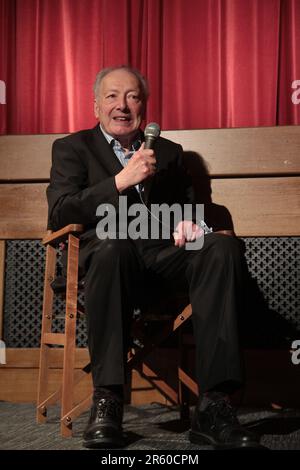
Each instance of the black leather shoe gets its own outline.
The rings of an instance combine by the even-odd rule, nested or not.
[[[205,397],[198,405],[195,410],[189,435],[190,442],[196,444],[209,444],[218,449],[232,449],[255,448],[261,448],[258,436],[242,427],[238,420],[235,412],[228,399],[218,396],[213,400]]]
[[[84,433],[84,439],[83,446],[89,448],[109,448],[124,447],[125,442],[122,431],[123,407],[123,402],[111,393],[105,393],[103,396],[95,400],[91,409],[89,421]]]

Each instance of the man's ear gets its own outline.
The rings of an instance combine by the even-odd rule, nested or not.
[[[100,113],[99,106],[96,99],[95,101],[94,99],[94,112],[96,119],[100,120],[98,119],[100,119]]]

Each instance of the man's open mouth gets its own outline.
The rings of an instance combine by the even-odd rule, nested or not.
[[[128,122],[132,119],[129,117],[117,116],[113,118],[115,121],[124,122]]]

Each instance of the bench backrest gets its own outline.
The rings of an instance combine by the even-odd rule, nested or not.
[[[183,145],[184,150],[196,152],[205,161],[211,179],[212,197],[213,202],[224,205],[231,212],[237,236],[294,236],[300,234],[300,126],[284,126],[255,128],[165,131],[161,135]],[[38,239],[43,237],[46,229],[47,209],[45,190],[48,183],[51,163],[51,147],[54,140],[62,135],[44,135],[0,136],[0,239]]]

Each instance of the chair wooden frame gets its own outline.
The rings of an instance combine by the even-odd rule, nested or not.
[[[79,235],[83,230],[83,226],[71,224],[56,232],[47,234],[43,241],[46,248],[46,259],[41,341],[38,386],[37,413],[37,422],[42,423],[46,421],[47,415],[47,408],[61,400],[61,434],[66,437],[72,436],[72,426],[75,419],[91,405],[92,393],[77,404],[74,403],[74,388],[90,371],[90,363],[80,370],[75,370],[76,324],[78,309],[77,301],[78,293],[78,281]],[[171,387],[153,371],[147,363],[146,357],[150,352],[173,332],[183,325],[191,315],[191,306],[187,305],[174,319],[164,322],[164,326],[145,343],[142,349],[128,351],[128,370],[135,369],[174,404],[179,404],[181,417],[185,419],[189,413],[189,404],[187,388],[197,395],[197,384],[184,371],[184,358],[183,348],[180,347],[178,370],[178,391]],[[64,333],[52,333],[53,306],[54,294],[51,285],[55,277],[58,243],[67,241],[68,245],[67,272]],[[48,391],[49,379],[49,354],[52,346],[64,347],[62,383],[58,390],[52,393]],[[179,335],[179,345],[182,346],[182,335]]]

